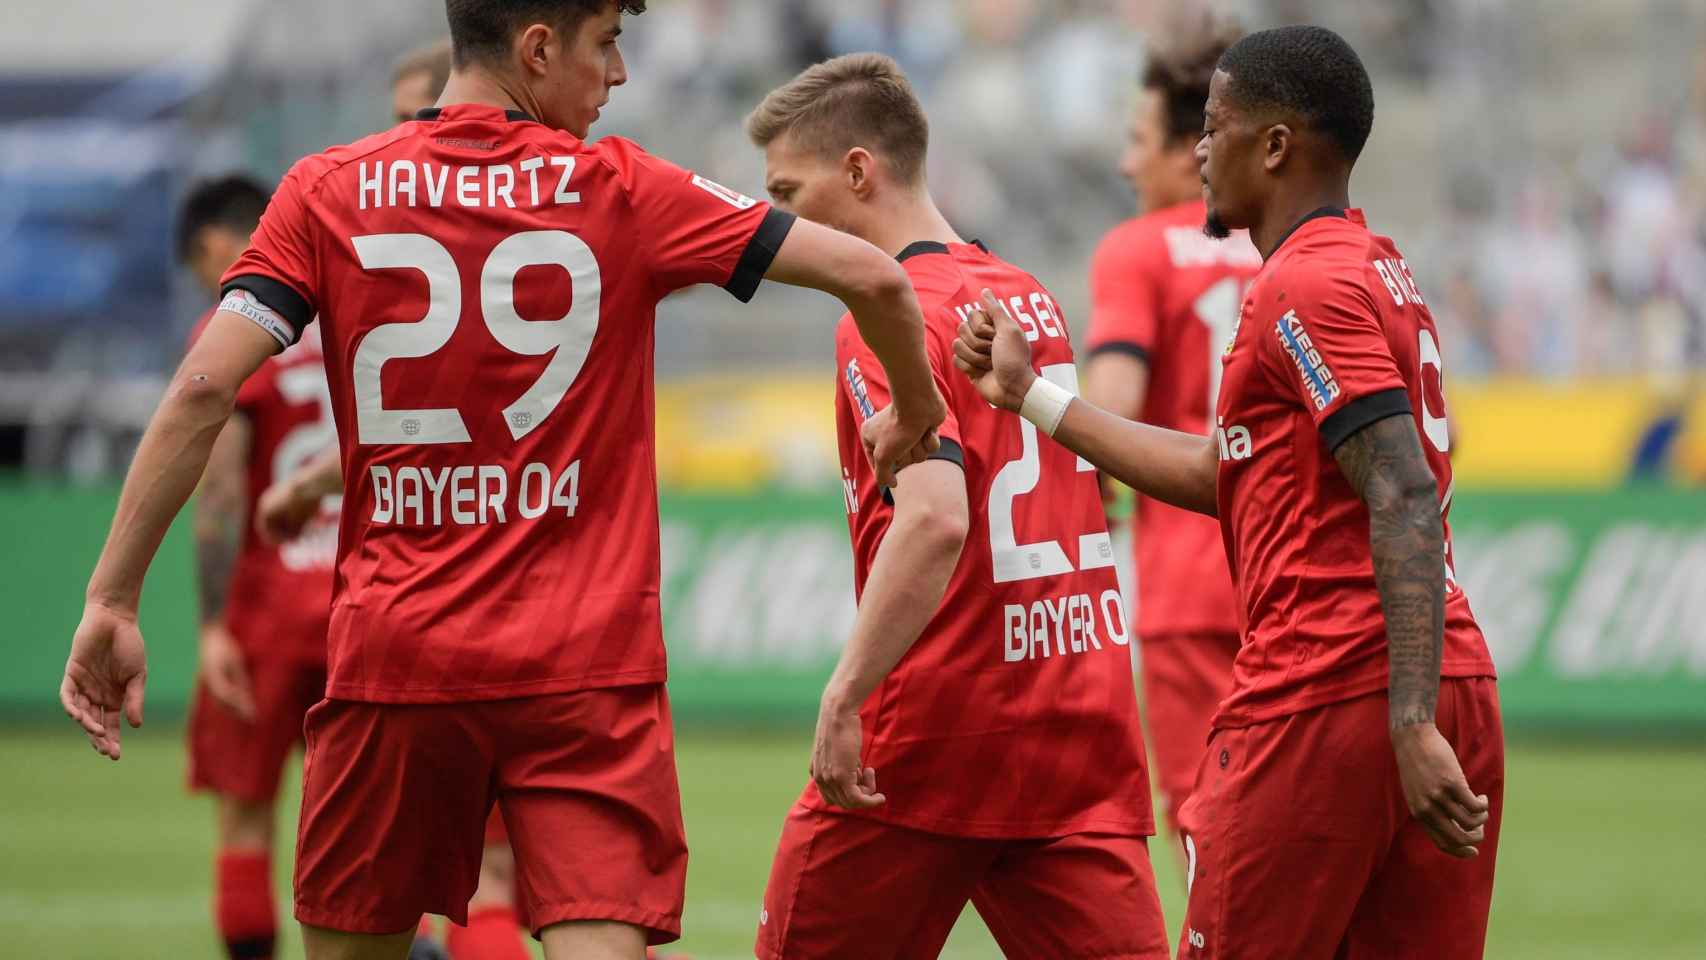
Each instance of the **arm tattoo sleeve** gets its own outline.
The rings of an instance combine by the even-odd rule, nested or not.
[[[1438,692],[1443,641],[1444,601],[1444,543],[1436,480],[1426,462],[1412,417],[1406,415],[1381,418],[1351,435],[1333,452],[1343,472],[1364,502],[1369,512],[1371,554],[1388,637],[1390,728],[1433,721]]]

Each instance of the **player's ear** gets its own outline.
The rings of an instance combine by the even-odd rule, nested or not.
[[[562,53],[562,37],[551,27],[543,23],[533,23],[518,35],[515,49],[516,57],[526,75],[541,78],[547,74],[550,61]]]
[[[1270,125],[1263,133],[1264,169],[1271,173],[1277,171],[1289,157],[1290,148],[1293,144],[1294,131],[1286,123]]]
[[[874,187],[874,177],[877,159],[864,147],[853,147],[847,151],[842,160],[843,175],[850,190],[861,200],[868,199]]]

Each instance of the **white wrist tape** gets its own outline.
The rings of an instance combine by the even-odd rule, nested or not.
[[[1074,396],[1071,392],[1047,379],[1039,376],[1029,388],[1019,411],[1021,416],[1034,424],[1046,434],[1052,437]]]

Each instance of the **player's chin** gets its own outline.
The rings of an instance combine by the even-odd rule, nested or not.
[[[1228,238],[1232,232],[1231,228],[1222,216],[1220,212],[1211,205],[1208,208],[1203,227],[1204,233],[1211,238],[1219,240]]]

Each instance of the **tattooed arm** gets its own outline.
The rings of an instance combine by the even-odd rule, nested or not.
[[[246,416],[234,412],[214,441],[193,509],[200,624],[200,675],[210,694],[219,702],[246,719],[253,716],[254,706],[243,653],[226,625],[224,615],[242,539],[246,517],[247,471],[253,432]]]
[[[1389,729],[1408,806],[1440,849],[1457,857],[1473,857],[1483,837],[1488,808],[1486,796],[1475,796],[1466,781],[1455,753],[1433,723],[1439,690],[1444,618],[1444,535],[1435,478],[1423,454],[1413,417],[1406,414],[1376,420],[1351,435],[1333,451],[1340,468],[1367,507],[1374,572],[1386,626],[1389,667]]]
[[[1392,416],[1373,422],[1345,440],[1334,452],[1342,471],[1368,508],[1371,554],[1388,636],[1390,729],[1434,721],[1443,643],[1444,600],[1443,531],[1435,480],[1421,448],[1412,417]]]

